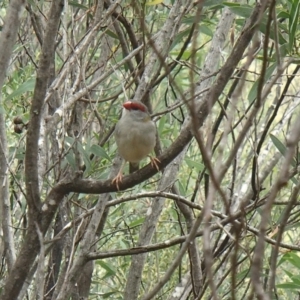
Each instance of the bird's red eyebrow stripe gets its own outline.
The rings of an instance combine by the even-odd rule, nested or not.
[[[145,112],[145,108],[142,104],[134,102],[128,101],[129,102],[125,102],[123,105],[124,109],[125,108],[129,110],[134,109],[138,110],[137,109],[142,111]]]

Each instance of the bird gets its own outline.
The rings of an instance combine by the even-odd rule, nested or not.
[[[156,158],[151,157],[149,154],[154,148],[156,143],[156,128],[154,123],[151,119],[150,115],[146,106],[139,101],[128,101],[123,104],[122,116],[118,122],[117,122],[114,134],[119,155],[123,158],[123,162],[117,176],[111,182],[116,185],[118,189],[123,177],[122,171],[126,162],[130,163],[129,173],[131,173],[138,170],[140,161],[148,156],[150,158],[152,167],[155,167],[159,172],[159,165],[160,161]]]

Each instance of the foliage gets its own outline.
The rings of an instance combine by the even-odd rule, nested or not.
[[[298,73],[299,69],[299,16],[300,4],[298,0],[229,2],[219,0],[193,1],[168,0],[164,1],[29,1],[21,14],[22,3],[13,0],[2,2],[1,16],[14,16],[21,24],[7,17],[2,28],[0,43],[0,84],[2,91],[0,106],[0,142],[1,256],[0,291],[1,299],[234,299],[298,299],[300,267],[298,229],[299,225],[299,177],[298,173],[300,128]],[[129,175],[127,165],[119,189],[111,182],[122,164],[113,135],[114,127],[120,116],[122,103],[130,99],[141,101],[147,105],[156,124],[158,135],[155,154],[160,161],[161,172],[157,172],[146,159],[141,162],[139,171]]]

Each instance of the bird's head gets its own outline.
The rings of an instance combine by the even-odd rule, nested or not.
[[[150,120],[150,116],[147,108],[144,104],[138,101],[128,101],[123,104],[123,116],[126,117],[130,117],[134,120],[139,121],[143,121],[145,122]]]

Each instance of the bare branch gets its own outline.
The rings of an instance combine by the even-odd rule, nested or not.
[[[0,207],[1,227],[3,231],[3,236],[5,248],[5,255],[7,259],[8,271],[10,272],[15,261],[16,257],[14,241],[11,225],[12,224],[10,210],[9,190],[8,183],[8,151],[6,131],[5,132],[6,124],[5,115],[3,105],[2,94],[1,92],[0,99]],[[20,18],[25,2],[17,0],[12,0],[9,5],[5,19],[5,22],[1,33],[0,40],[0,89],[2,90],[10,60],[20,24]]]

